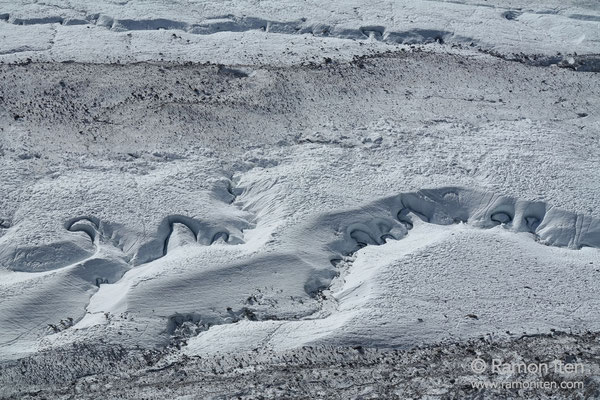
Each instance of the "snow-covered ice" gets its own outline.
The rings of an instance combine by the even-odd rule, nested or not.
[[[89,1],[0,1],[0,357],[6,365],[24,357],[41,357],[81,346],[118,347],[126,351],[168,351],[168,360],[257,351],[293,352],[306,346],[317,348],[406,349],[452,342],[460,347],[478,338],[505,343],[526,336],[568,332],[575,335],[600,331],[598,284],[600,259],[600,83],[600,8],[594,2],[518,1],[293,2],[240,0],[235,2]]]

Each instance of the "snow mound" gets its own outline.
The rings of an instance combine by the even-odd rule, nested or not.
[[[596,218],[562,210],[541,202],[534,202],[461,187],[446,187],[405,193],[384,198],[358,208],[316,215],[295,226],[273,247],[264,247],[276,228],[277,218],[263,218],[258,210],[253,222],[237,223],[222,221],[207,222],[181,215],[164,216],[153,237],[127,251],[121,244],[131,230],[117,224],[110,224],[92,216],[76,217],[64,222],[63,227],[73,238],[71,242],[56,242],[37,248],[12,248],[13,253],[3,254],[2,263],[7,275],[27,272],[25,296],[7,296],[6,300],[11,306],[2,309],[2,341],[5,345],[21,339],[37,340],[49,333],[43,329],[46,321],[59,321],[68,316],[76,323],[68,332],[95,330],[116,325],[132,329],[143,321],[146,336],[152,344],[166,339],[185,341],[218,325],[237,325],[241,321],[301,321],[307,319],[327,330],[327,326],[341,324],[336,315],[346,306],[359,311],[368,295],[361,296],[362,300],[342,300],[363,285],[355,287],[346,275],[363,249],[387,244],[417,234],[397,256],[409,254],[433,239],[421,240],[428,224],[443,227],[461,225],[481,229],[503,228],[506,232],[523,233],[542,244],[567,248],[600,247],[600,221]],[[274,207],[261,191],[244,188],[234,199],[226,202],[232,208],[253,204],[265,210]],[[86,240],[96,250],[85,259],[72,262],[71,249]],[[53,268],[40,270],[47,253],[46,247],[56,249]],[[109,318],[99,324],[95,315],[126,315],[118,323]],[[28,313],[29,318],[18,325],[25,331],[16,332],[11,322]],[[20,228],[18,224],[10,228],[1,240],[9,241]],[[47,300],[47,295],[61,303],[59,308]],[[310,334],[301,341],[311,341]]]

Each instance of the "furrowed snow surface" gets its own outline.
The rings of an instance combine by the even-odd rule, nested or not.
[[[584,333],[600,331],[598,284],[600,259],[599,135],[600,86],[597,75],[600,12],[594,4],[431,2],[321,5],[247,2],[193,4],[131,1],[123,4],[90,2],[50,3],[0,2],[0,289],[0,357],[5,378],[20,368],[34,372],[0,394],[18,396],[52,381],[51,394],[75,395],[69,382],[85,375],[106,373],[91,360],[113,346],[119,352],[105,357],[147,374],[138,361],[150,357],[154,366],[209,356],[210,370],[220,354],[254,354],[279,364],[284,354],[301,354],[311,347],[320,361],[337,352],[351,361],[357,354],[425,346],[424,360],[442,343],[454,343],[456,353],[445,360],[452,366],[478,337],[518,350],[521,336],[570,332],[568,339],[542,336],[532,347],[594,341]],[[44,378],[36,368],[47,357],[73,357],[70,376],[50,369]],[[382,358],[397,363],[409,356],[391,352]],[[254,368],[253,357],[242,356],[242,368]],[[457,393],[447,381],[439,393]],[[78,395],[97,390],[85,383]],[[134,396],[131,388],[123,382],[122,394]],[[598,390],[594,379],[587,390]],[[85,347],[78,357],[70,352]]]

